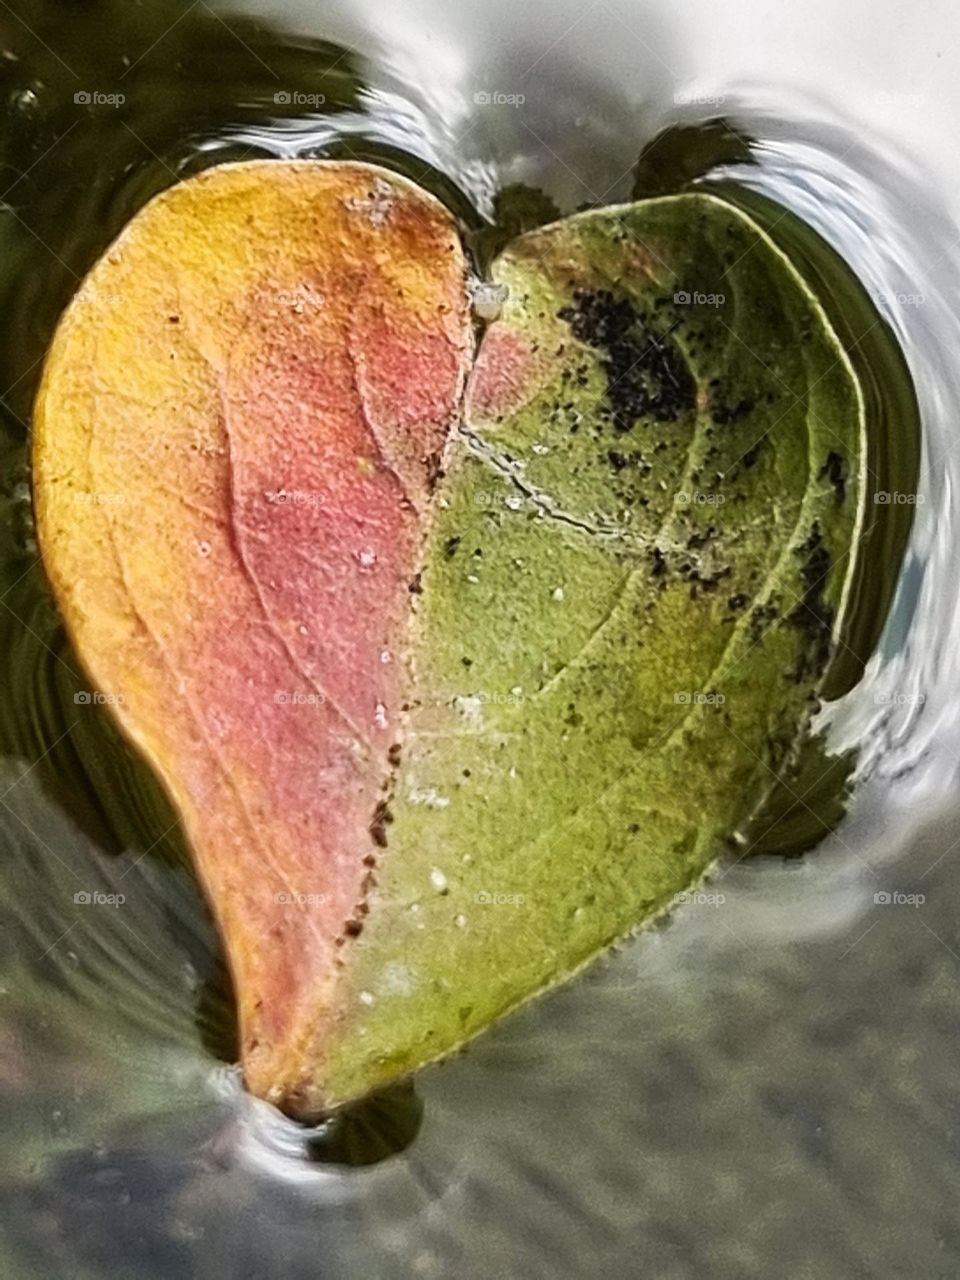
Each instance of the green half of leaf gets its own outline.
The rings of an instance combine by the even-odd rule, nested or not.
[[[852,557],[865,509],[865,405],[851,361],[815,294],[758,220],[711,194],[690,194],[586,213],[521,236],[495,261],[491,275],[510,290],[506,310],[485,336],[427,535],[409,653],[413,684],[392,796],[383,813],[386,844],[362,930],[344,953],[336,1025],[318,1072],[328,1099],[352,1097],[447,1053],[524,999],[570,975],[605,947],[660,912],[706,872],[727,842],[760,807],[810,721],[849,605]]]

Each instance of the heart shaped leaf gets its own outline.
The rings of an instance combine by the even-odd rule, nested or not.
[[[765,798],[809,722],[842,619],[863,503],[864,414],[858,383],[824,311],[783,253],[749,215],[714,195],[687,194],[582,214],[516,238],[491,269],[507,304],[485,333],[460,414],[462,382],[471,357],[464,261],[451,220],[434,202],[394,176],[358,165],[229,165],[175,189],[146,209],[89,278],[56,337],[39,402],[35,459],[40,531],[53,585],[82,657],[176,800],[222,930],[238,990],[245,1071],[250,1088],[304,1114],[338,1105],[448,1053],[525,999],[564,978],[692,887]]]

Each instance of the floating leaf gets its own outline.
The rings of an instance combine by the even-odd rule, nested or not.
[[[303,163],[221,167],[153,202],[91,275],[58,332],[39,399],[35,456],[39,523],[51,579],[82,658],[176,799],[219,921],[238,988],[244,1065],[250,1088],[305,1114],[338,1105],[445,1055],[534,993],[563,979],[695,884],[768,794],[808,726],[843,617],[863,505],[864,411],[856,376],[822,308],[784,254],[750,216],[714,195],[687,194],[578,215],[518,237],[491,267],[508,300],[485,334],[460,415],[461,381],[471,357],[463,258],[450,217],[406,182],[364,166]]]

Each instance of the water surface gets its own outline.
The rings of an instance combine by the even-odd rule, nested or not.
[[[5,1140],[0,1186],[4,1273],[14,1277],[437,1277],[642,1275],[659,1277],[952,1277],[960,1273],[960,1124],[954,1066],[960,972],[957,667],[957,455],[960,250],[960,14],[944,0],[905,4],[635,2],[430,5],[414,0],[218,8],[159,0],[71,5],[22,0],[0,7],[3,132],[0,176],[2,491],[0,545],[0,1120]],[[33,543],[25,444],[41,359],[57,317],[85,271],[143,201],[179,178],[226,159],[309,155],[369,158],[402,170],[441,196],[480,239],[504,185],[536,186],[560,211],[631,197],[642,150],[648,180],[678,163],[667,129],[721,117],[739,144],[711,176],[741,183],[798,213],[846,258],[901,341],[921,401],[924,443],[912,533],[882,638],[860,683],[822,716],[832,750],[857,752],[849,815],[811,856],[728,863],[711,885],[714,901],[694,902],[559,993],[510,1019],[415,1089],[354,1117],[347,1133],[306,1132],[242,1093],[234,1069],[229,997],[214,933],[184,859],[173,813],[88,691],[50,603]],[[75,894],[124,896],[122,905],[75,902]]]

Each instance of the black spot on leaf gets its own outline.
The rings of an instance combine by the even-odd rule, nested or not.
[[[666,331],[653,327],[629,299],[615,296],[610,290],[576,290],[572,305],[562,308],[557,315],[569,323],[575,337],[604,354],[602,364],[607,377],[606,399],[615,429],[620,432],[630,431],[640,419],[649,418],[659,422],[674,422],[692,414],[695,408],[696,386],[680,352]]]

